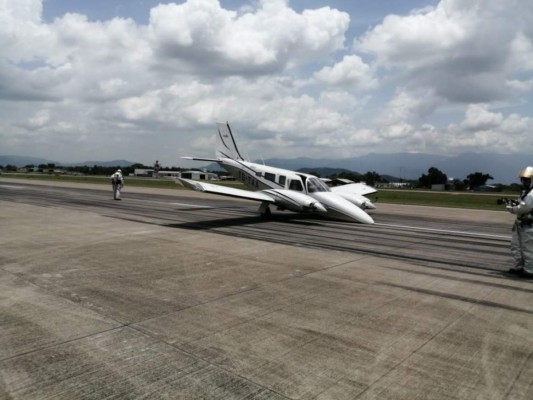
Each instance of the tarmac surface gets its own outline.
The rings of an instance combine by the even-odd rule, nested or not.
[[[126,186],[122,201],[113,201],[111,190],[104,186],[19,181],[0,177],[0,399],[524,399],[533,399],[533,282],[505,274],[511,263],[509,244],[513,216],[508,213],[380,204],[372,213],[376,225],[337,222],[277,212],[267,222],[258,217],[255,203],[181,190],[136,189]]]

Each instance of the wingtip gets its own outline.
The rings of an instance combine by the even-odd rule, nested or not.
[[[197,191],[203,191],[201,185],[200,185],[193,181],[187,179],[181,178],[177,178],[177,179],[184,187]]]

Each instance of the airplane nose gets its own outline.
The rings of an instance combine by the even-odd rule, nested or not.
[[[361,210],[364,214],[358,214],[357,217],[358,221],[362,223],[369,224],[374,224],[374,221],[372,217],[364,212],[365,211]]]
[[[325,205],[327,211],[327,215],[333,218],[346,221],[355,221],[366,224],[373,224],[374,222],[371,216],[366,213],[365,211],[343,197],[331,192],[320,192],[312,194],[314,198],[320,201],[321,205]]]

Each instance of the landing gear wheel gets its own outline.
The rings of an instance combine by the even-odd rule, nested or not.
[[[269,207],[269,203],[265,202],[263,202],[259,208],[259,212],[261,216],[261,218],[266,219],[270,218],[271,216],[271,211]]]
[[[269,219],[271,216],[271,212],[270,208],[267,208],[266,211],[261,213],[261,217],[264,219]]]

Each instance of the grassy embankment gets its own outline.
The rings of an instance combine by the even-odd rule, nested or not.
[[[501,197],[516,197],[518,193],[482,193],[460,192],[435,192],[424,190],[404,190],[382,189],[375,194],[368,196],[372,201],[378,203],[404,204],[445,207],[462,208],[505,211],[505,207],[501,205],[496,205],[496,200]],[[40,174],[22,174],[15,173],[0,175],[2,178],[13,178],[64,182],[85,183],[109,185],[109,177],[97,176],[46,175]],[[147,187],[180,190],[185,189],[173,180],[161,178],[161,179],[126,177],[126,185],[134,187]],[[217,184],[227,185],[239,188],[246,188],[238,182],[217,182]]]

